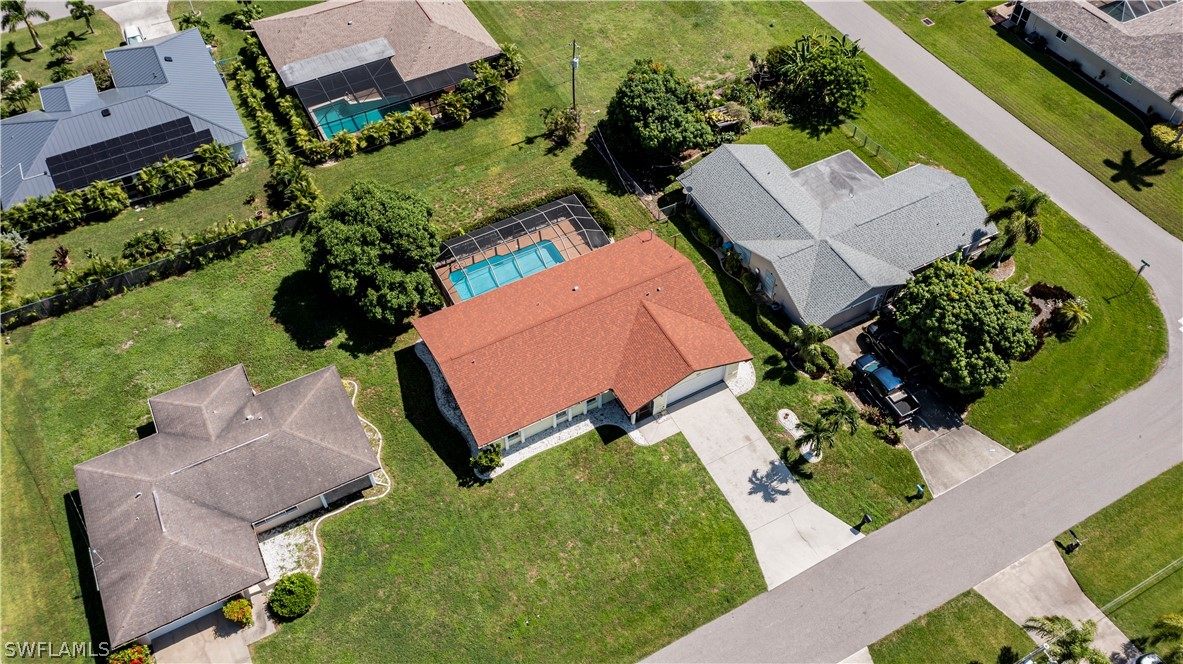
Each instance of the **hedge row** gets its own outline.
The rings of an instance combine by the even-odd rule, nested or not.
[[[449,240],[491,224],[528,211],[542,205],[567,196],[574,195],[578,197],[588,211],[608,236],[614,236],[616,231],[615,224],[586,189],[580,186],[572,185],[552,190],[545,194],[513,204],[500,207],[477,220],[453,229],[449,229],[441,233],[441,240]]]

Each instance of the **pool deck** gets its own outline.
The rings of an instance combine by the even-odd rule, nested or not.
[[[454,272],[465,269],[496,256],[505,256],[548,240],[552,243],[562,256],[564,262],[589,253],[594,250],[571,221],[564,219],[555,224],[502,243],[485,251],[453,261],[438,264],[435,268],[438,283],[442,286],[448,305],[455,304],[463,300],[451,281],[451,276]]]

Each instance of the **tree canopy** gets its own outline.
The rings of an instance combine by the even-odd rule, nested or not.
[[[689,149],[701,149],[714,145],[715,135],[704,113],[711,103],[708,95],[677,75],[674,70],[661,63],[650,60],[636,60],[607,106],[606,127],[611,131],[611,138],[644,158],[656,160],[674,158]]]
[[[979,393],[985,388],[1003,385],[1009,374],[1010,362],[1034,350],[1037,342],[1031,330],[1032,315],[1028,299],[1016,286],[1003,282],[997,282],[970,267],[945,261],[939,261],[908,282],[895,301],[899,326],[903,332],[905,345],[920,355],[931,367],[943,385],[967,394]]]
[[[764,77],[773,81],[775,86],[772,97],[775,104],[791,118],[792,122],[813,133],[824,133],[840,125],[844,119],[856,117],[866,103],[866,97],[871,87],[871,77],[867,70],[862,49],[856,41],[816,33],[802,36],[791,46],[776,46],[769,50],[764,65]]]
[[[309,268],[323,275],[334,294],[356,303],[369,320],[393,325],[401,322],[423,305],[440,303],[429,272],[430,266],[438,256],[440,241],[439,233],[431,223],[432,208],[423,198],[383,184],[364,181],[356,183],[310,218],[304,248]]]

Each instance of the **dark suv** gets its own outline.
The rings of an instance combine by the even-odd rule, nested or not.
[[[887,362],[901,378],[907,378],[912,377],[920,366],[920,361],[904,349],[903,344],[902,333],[896,328],[887,326],[880,322],[874,322],[867,326],[862,335],[875,354]]]
[[[874,354],[865,354],[854,361],[853,368],[862,391],[867,394],[872,402],[890,414],[897,425],[907,424],[920,409],[919,401],[906,388],[903,381],[890,367],[885,364]]]

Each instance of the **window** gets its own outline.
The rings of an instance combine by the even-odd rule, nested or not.
[[[585,407],[586,411],[590,411],[594,409],[599,407],[599,396],[587,400],[585,403]]]
[[[570,411],[569,409],[561,411],[554,416],[554,425],[556,426],[569,420],[570,418]]]
[[[1131,84],[1135,81],[1132,76],[1124,72],[1120,74],[1120,79],[1127,84]]]
[[[510,446],[518,444],[522,441],[522,435],[520,431],[509,434],[506,438],[506,444]]]
[[[1055,37],[1060,41],[1065,43],[1068,41],[1068,37],[1063,31],[1057,30]]]

